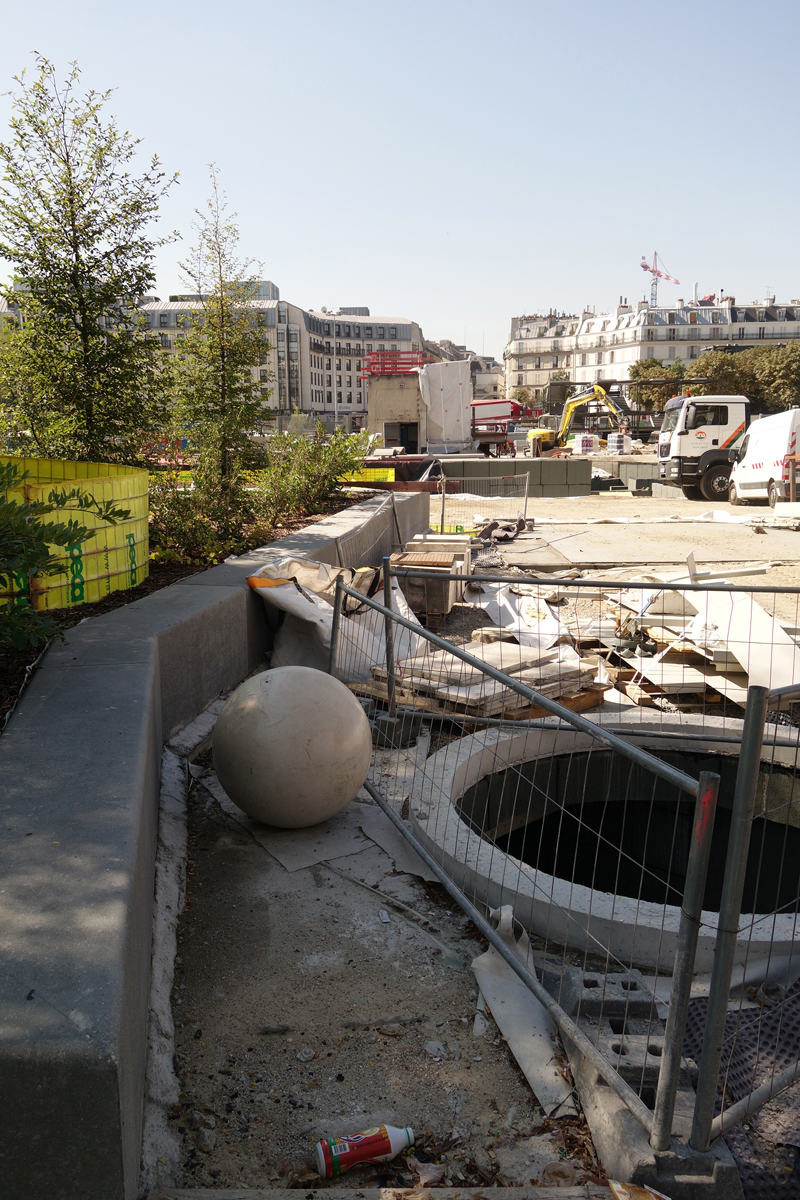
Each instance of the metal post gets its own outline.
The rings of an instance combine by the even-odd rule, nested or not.
[[[441,478],[442,496],[440,522],[440,534],[444,535],[445,511],[446,489],[447,482],[447,478],[443,473]]]
[[[789,490],[789,496],[790,502],[795,503],[797,500],[797,480],[796,476],[797,466],[798,465],[796,457],[793,456],[790,461]]]
[[[385,622],[387,685],[389,715],[393,719],[396,715],[394,646],[393,641],[393,619],[391,615],[392,605],[391,584],[390,557],[386,555],[383,559],[383,574],[384,608],[388,610],[384,618]]]
[[[720,779],[717,773],[701,772],[695,808],[695,818],[684,890],[663,1051],[659,1074],[650,1144],[655,1151],[666,1151],[670,1147],[675,1104],[683,1053],[683,1046],[713,831]]]
[[[750,686],[748,693],[734,796],[731,823],[702,1050],[696,1095],[690,1147],[697,1152],[706,1152],[710,1144],[712,1122],[723,1043],[733,963],[736,947],[742,898],[761,758],[764,727],[769,692],[766,687]]]
[[[334,603],[330,642],[329,663],[328,673],[334,675],[335,660],[338,643],[339,625],[342,606],[344,598],[344,594],[342,590],[342,578],[340,573],[336,578]]]
[[[390,494],[395,528],[397,534],[399,550],[400,548],[401,552],[404,548],[403,540],[397,511],[395,494],[392,490]]]
[[[712,1138],[719,1136],[795,1083],[800,1075],[800,1062],[796,1062],[789,1067],[714,1118],[712,1125]]]
[[[527,521],[527,508],[530,477],[530,473],[526,468],[525,475],[526,479],[525,484],[524,503],[523,512],[523,516]]]

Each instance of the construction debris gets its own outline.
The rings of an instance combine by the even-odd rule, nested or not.
[[[556,1028],[548,1012],[491,945],[484,954],[473,960],[472,966],[481,994],[545,1114],[551,1116],[558,1112],[563,1116],[576,1114],[571,1086],[564,1077],[562,1064],[564,1058]],[[512,906],[505,906],[491,914],[499,933],[529,970],[535,971],[527,935],[513,919]]]

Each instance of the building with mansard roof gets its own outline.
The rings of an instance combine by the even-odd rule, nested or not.
[[[585,384],[600,379],[628,379],[632,364],[651,357],[668,363],[680,360],[689,368],[707,349],[719,349],[733,344],[741,348],[800,339],[800,300],[778,302],[774,296],[746,305],[737,304],[735,297],[722,295],[651,308],[644,300],[633,306],[621,302],[613,309],[599,314],[586,310],[580,316],[554,313],[513,318],[509,340],[504,353],[506,394],[509,398],[519,389],[526,388],[533,397],[541,394],[555,371],[566,371],[571,380]]]

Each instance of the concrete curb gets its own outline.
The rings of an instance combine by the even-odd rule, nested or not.
[[[428,528],[428,494],[397,495],[398,540],[392,503],[374,497],[298,533],[74,628],[63,644],[48,653],[0,740],[2,842],[0,846],[0,1095],[4,1117],[0,1170],[5,1194],[33,1200],[128,1200],[137,1193],[141,1141],[161,748],[163,740],[198,714],[217,694],[234,686],[262,661],[270,637],[264,607],[245,584],[245,577],[269,560],[288,554],[313,557],[332,564],[376,563],[397,542]]]

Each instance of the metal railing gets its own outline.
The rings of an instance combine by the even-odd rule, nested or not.
[[[550,1016],[564,1037],[595,1069],[648,1132],[654,1150],[670,1146],[678,1091],[690,1088],[690,1057],[700,1061],[690,1145],[698,1151],[799,1079],[800,947],[793,952],[798,914],[800,798],[794,787],[800,743],[793,727],[765,726],[768,705],[790,706],[798,686],[743,685],[736,716],[708,721],[705,710],[636,722],[648,709],[600,704],[588,718],[566,693],[580,674],[580,635],[525,639],[521,622],[516,641],[471,642],[460,610],[449,640],[421,625],[397,587],[411,579],[442,582],[442,572],[395,569],[384,559],[382,604],[337,580],[331,643],[331,670],[350,680],[355,641],[341,631],[348,611],[360,613],[384,644],[368,678],[348,685],[373,711],[379,746],[368,791]],[[740,596],[774,616],[779,597],[796,608],[800,589],[733,585],[694,579],[655,587],[652,581],[562,580],[533,584],[523,579],[523,586],[613,597],[612,609],[652,622],[636,628],[684,635],[681,617],[719,617],[719,596],[741,609]],[[486,914],[509,903],[531,938],[524,958],[500,936]],[[461,585],[520,585],[520,576],[471,576],[443,577]],[[764,959],[762,993],[730,993]],[[657,597],[680,592],[692,612],[658,612]],[[743,657],[740,612],[729,623],[730,642]],[[748,1080],[737,1066],[737,1049],[746,1041],[752,1063]],[[751,670],[770,675],[770,661],[757,643]],[[697,976],[711,968],[707,997],[698,994]],[[535,606],[557,607],[533,591],[523,595]],[[750,608],[751,632],[764,624]]]
[[[467,533],[479,530],[492,520],[516,520],[520,514],[526,519],[530,476],[527,470],[520,475],[498,476],[487,476],[457,479],[442,477],[440,484],[441,493],[437,517],[437,527],[440,534],[451,533]],[[455,483],[460,484],[460,491],[450,490]],[[437,503],[432,498],[431,505],[433,511]]]

